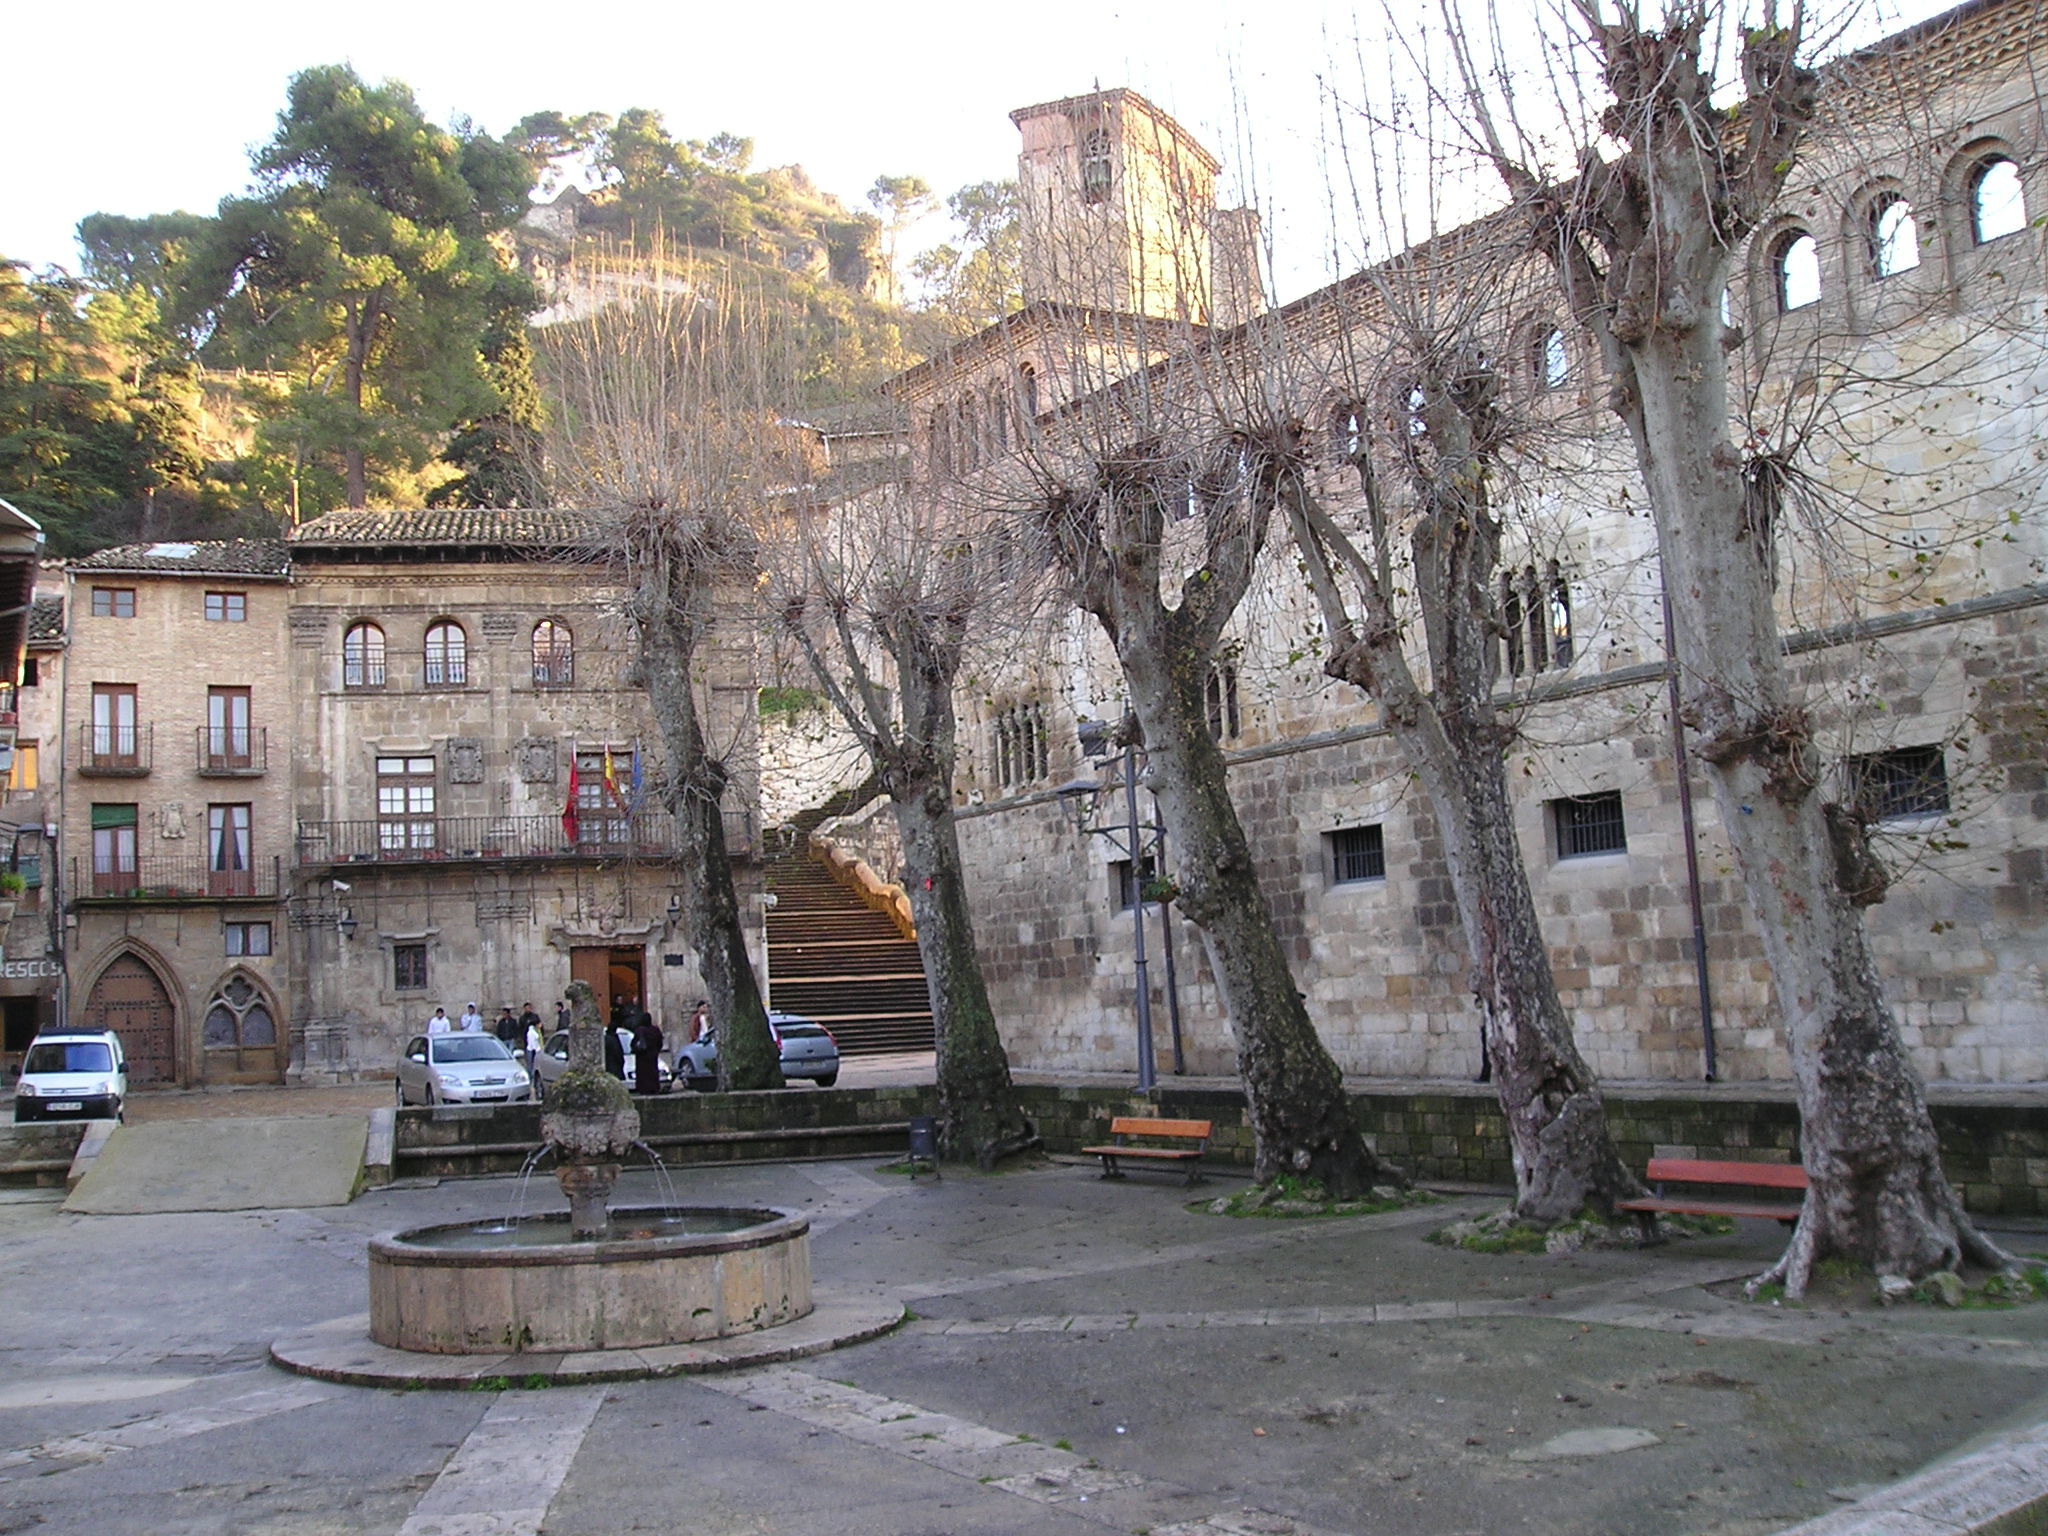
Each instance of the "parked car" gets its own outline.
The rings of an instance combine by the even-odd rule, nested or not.
[[[836,1041],[829,1031],[812,1020],[792,1014],[769,1013],[769,1031],[777,1043],[782,1073],[786,1080],[809,1079],[822,1088],[833,1087],[839,1074],[840,1058]],[[676,1056],[677,1071],[692,1088],[708,1092],[717,1085],[717,1049],[715,1037],[708,1036],[703,1040],[683,1047]]]
[[[24,1057],[15,1092],[14,1118],[17,1123],[94,1118],[123,1119],[129,1077],[121,1044],[115,1032],[74,1030],[40,1034],[32,1041]]]
[[[537,1092],[543,1097],[552,1083],[568,1070],[569,1036],[566,1030],[554,1032],[546,1042],[536,1062]],[[660,1091],[666,1094],[673,1085],[674,1071],[670,1053],[664,1049],[658,1056]],[[618,1030],[622,1045],[627,1046],[625,1058],[628,1083],[633,1083],[633,1059],[628,1032]]]
[[[415,1036],[408,1042],[396,1066],[397,1103],[458,1104],[528,1101],[534,1092],[529,1074],[504,1043],[489,1035],[470,1032]]]

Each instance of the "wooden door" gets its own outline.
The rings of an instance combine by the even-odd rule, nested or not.
[[[608,1022],[611,1008],[610,976],[611,948],[602,946],[571,948],[571,978],[587,983],[591,988],[601,1022]]]
[[[83,1027],[90,1030],[111,1029],[119,1035],[126,1055],[131,1085],[173,1081],[177,1078],[174,1013],[169,996],[155,972],[135,955],[123,955],[112,962],[95,981],[84,1011]]]

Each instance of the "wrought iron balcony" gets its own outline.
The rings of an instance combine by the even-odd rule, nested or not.
[[[87,776],[144,776],[151,771],[153,751],[153,725],[119,726],[88,724],[81,728],[81,749],[77,772]]]
[[[196,771],[202,777],[253,777],[267,773],[267,728],[199,726],[195,728]]]
[[[548,859],[661,861],[677,852],[674,818],[665,813],[644,811],[635,814],[584,812],[578,816],[575,836],[571,838],[559,815],[416,818],[411,817],[299,823],[297,860],[301,866]],[[735,810],[724,813],[728,854],[741,858],[753,852],[753,822],[750,813]]]
[[[215,869],[205,856],[137,857],[124,861],[118,858],[88,860],[84,869],[76,858],[70,862],[71,891],[75,899],[88,902],[199,902],[245,899],[275,899],[280,889],[281,859],[253,859],[248,868],[236,870]]]

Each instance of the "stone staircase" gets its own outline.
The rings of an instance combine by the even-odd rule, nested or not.
[[[804,813],[795,819],[792,845],[764,861],[767,886],[778,901],[767,917],[770,995],[773,1009],[811,1018],[832,1032],[844,1057],[933,1049],[934,1027],[926,983],[916,943],[901,936],[892,918],[869,908],[809,854],[809,833],[837,807]]]

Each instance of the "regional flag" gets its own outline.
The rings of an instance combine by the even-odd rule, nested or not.
[[[561,816],[561,824],[565,838],[571,845],[579,841],[579,773],[573,746],[569,768],[567,795],[564,809]]]

